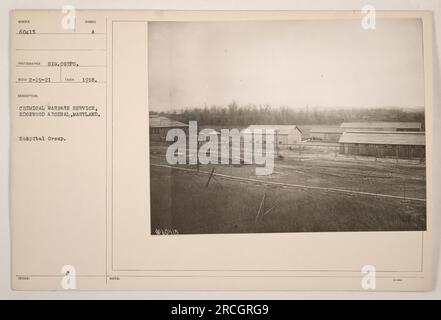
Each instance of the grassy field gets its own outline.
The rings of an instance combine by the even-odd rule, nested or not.
[[[182,234],[280,232],[380,231],[426,230],[426,202],[410,200],[408,198],[425,199],[425,168],[424,164],[406,162],[398,163],[391,161],[370,161],[340,157],[316,158],[307,156],[288,158],[276,161],[273,175],[266,177],[256,177],[254,165],[234,166],[230,165],[200,166],[200,172],[195,172],[196,166],[179,166],[193,171],[185,171],[156,165],[167,165],[164,161],[163,150],[152,148],[150,173],[151,177],[151,234],[177,233]],[[334,188],[348,190],[355,192],[340,192],[276,185],[271,182],[326,188]],[[209,173],[214,166],[216,173],[234,177],[249,178],[253,181],[232,179],[227,177],[214,176],[207,187]],[[367,192],[380,194],[377,196],[358,194],[356,192]],[[388,198],[380,195],[391,195],[399,198]]]

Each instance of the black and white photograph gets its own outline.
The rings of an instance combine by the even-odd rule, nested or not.
[[[48,0],[46,8],[9,4],[3,29],[5,65],[3,117],[5,156],[2,224],[0,293],[12,299],[53,298],[123,298],[170,299],[171,303],[160,305],[165,318],[191,316],[269,315],[277,318],[279,311],[264,300],[315,299],[431,299],[440,297],[440,180],[440,101],[441,8],[435,0],[402,0],[395,2],[353,0],[246,4],[222,1],[176,4],[124,1],[124,5],[95,5],[93,9],[77,4],[59,5]],[[191,299],[214,299],[212,303],[192,303]]]
[[[367,28],[357,19],[331,19],[276,21],[161,21],[148,23],[148,74],[150,178],[150,216],[151,234],[159,236],[210,234],[326,232],[426,231],[426,172],[425,93],[422,24],[421,19],[402,18],[392,19],[378,18],[373,28]]]

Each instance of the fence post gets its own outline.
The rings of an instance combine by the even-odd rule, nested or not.
[[[196,154],[197,168],[197,172],[199,172],[199,154],[198,156],[199,152],[199,139],[197,138],[198,139],[197,142]],[[198,132],[198,136],[199,138],[199,134]]]
[[[406,198],[406,184],[404,179],[403,181],[403,195],[404,201]]]

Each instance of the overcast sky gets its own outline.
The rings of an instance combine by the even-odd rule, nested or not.
[[[149,22],[149,110],[163,111],[208,105],[226,105],[234,100],[241,104],[269,104],[273,106],[304,107],[381,107],[385,106],[408,107],[424,107],[423,59],[422,40],[422,21],[415,19],[377,20],[377,30],[363,30],[359,20],[343,20],[236,22]]]

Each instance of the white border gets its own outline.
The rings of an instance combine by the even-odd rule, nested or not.
[[[129,298],[138,299],[198,299],[202,298],[217,299],[296,299],[303,298],[325,299],[329,298],[376,299],[398,298],[407,299],[441,299],[441,281],[437,275],[435,279],[436,287],[433,292],[419,293],[387,293],[377,292],[373,293],[321,292],[164,292],[37,292],[18,292],[10,290],[10,253],[8,193],[9,185],[9,71],[9,47],[3,45],[0,51],[1,74],[0,79],[0,226],[0,299],[48,299],[52,298],[65,299],[125,299]],[[9,9],[54,9],[66,4],[73,5],[79,9],[144,9],[217,10],[221,9],[228,10],[360,10],[364,4],[374,5],[379,10],[433,10],[434,30],[434,102],[433,119],[441,119],[440,98],[440,85],[441,17],[441,2],[437,0],[421,0],[417,2],[410,0],[372,0],[368,1],[356,0],[317,0],[313,1],[303,0],[292,1],[286,0],[265,1],[261,0],[213,0],[209,2],[202,0],[188,0],[184,2],[177,0],[115,0],[107,2],[98,0],[82,1],[73,1],[43,0],[38,2],[38,7],[32,1],[0,1],[0,8],[1,44],[9,43]],[[433,205],[434,249],[435,269],[439,275],[441,271],[439,260],[440,256],[440,222],[441,202],[438,198]],[[440,159],[441,153],[441,142],[435,137],[441,137],[441,126],[434,126],[434,144],[433,155],[434,159]],[[434,190],[440,190],[441,178],[441,172],[438,167],[434,166],[433,171]]]

